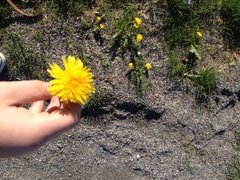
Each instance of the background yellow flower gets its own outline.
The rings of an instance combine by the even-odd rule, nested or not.
[[[99,23],[102,19],[102,18],[98,16],[96,19]]]
[[[200,33],[198,30],[197,35],[199,38],[202,38],[203,35],[201,31]]]
[[[64,65],[64,69],[61,69],[56,63],[52,64],[48,70],[49,73],[54,79],[50,81],[50,86],[48,90],[54,96],[58,96],[62,102],[70,102],[74,103],[85,104],[88,100],[91,94],[95,92],[95,89],[93,85],[93,76],[89,69],[83,65],[82,61],[78,58],[73,56],[69,56],[67,57],[63,56],[62,58]]]
[[[145,66],[146,69],[148,70],[152,69],[152,65],[150,63],[146,63]]]
[[[136,39],[139,43],[140,42],[143,40],[143,36],[141,34],[137,34]]]
[[[104,24],[99,24],[99,28],[102,29],[104,29],[105,25],[104,27]]]
[[[129,63],[128,65],[129,69],[133,69],[134,66],[133,63]]]
[[[134,20],[134,26],[135,28],[139,28],[142,22],[140,18],[136,17]]]

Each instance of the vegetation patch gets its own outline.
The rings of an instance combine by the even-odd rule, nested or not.
[[[9,53],[7,65],[8,73],[8,77],[12,80],[23,80],[34,79],[47,80],[48,76],[46,70],[48,68],[47,61],[45,54],[45,52],[37,52],[29,46],[24,43],[21,38],[19,34],[15,33],[9,33],[7,38],[8,40],[8,44],[5,44],[6,48],[7,49]]]
[[[58,14],[58,16],[64,17],[66,18],[68,16],[80,16],[86,8],[92,7],[95,5],[96,1],[94,0],[47,0],[46,3],[47,7],[49,7]]]
[[[223,0],[222,7],[222,14],[225,21],[225,35],[228,39],[230,44],[233,48],[235,46],[239,47],[240,33],[239,26],[240,28],[240,1],[236,0]]]
[[[218,75],[214,69],[206,67],[199,67],[200,62],[205,58],[202,52],[206,51],[203,39],[205,36],[203,29],[204,24],[207,22],[206,17],[211,18],[215,14],[217,14],[218,7],[220,2],[216,0],[210,1],[195,1],[175,0],[166,1],[166,12],[170,15],[164,18],[166,35],[167,51],[170,51],[169,56],[169,66],[171,76],[174,78],[180,79],[184,82],[189,82],[198,89],[196,94],[198,98],[206,98],[216,88],[218,79]]]

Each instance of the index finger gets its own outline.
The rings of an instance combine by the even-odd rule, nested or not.
[[[46,82],[41,81],[37,80],[29,80],[27,81],[20,81],[4,82],[0,82],[0,104],[9,105],[17,105],[22,104],[29,103],[41,100],[45,100],[51,98],[51,94],[48,92],[48,88],[49,84]]]

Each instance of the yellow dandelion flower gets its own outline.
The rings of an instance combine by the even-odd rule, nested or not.
[[[104,24],[99,24],[99,28],[102,29],[104,29],[105,25],[104,27]]]
[[[128,66],[129,69],[133,69],[134,66],[133,63],[129,63]]]
[[[146,69],[148,70],[152,69],[152,65],[150,63],[146,63],[145,66]]]
[[[143,36],[141,34],[137,34],[136,37],[137,42],[141,42],[143,40]]]
[[[97,22],[99,22],[103,19],[102,18],[98,16],[96,19]]]
[[[49,69],[48,70],[49,73],[54,79],[50,81],[50,86],[48,90],[54,96],[58,96],[62,102],[66,102],[66,103],[70,102],[74,103],[85,104],[88,100],[91,94],[95,92],[95,89],[93,83],[93,74],[91,73],[89,68],[85,67],[84,66],[82,62],[79,58],[72,56],[63,56],[62,58],[64,66],[64,69],[62,69],[56,64],[51,64]]]
[[[142,21],[140,18],[137,17],[133,20],[135,20],[135,24],[136,23],[139,25],[141,25]]]
[[[135,28],[139,28],[142,23],[142,20],[140,18],[136,17],[135,19],[134,17],[134,26]]]
[[[203,35],[202,32],[198,32],[200,31],[196,32],[197,36],[200,38],[202,38]]]
[[[134,26],[136,29],[140,27],[140,25],[139,25],[135,23],[134,22]]]

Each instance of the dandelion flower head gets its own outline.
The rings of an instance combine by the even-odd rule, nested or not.
[[[79,58],[72,56],[63,56],[62,58],[64,66],[64,69],[62,69],[56,64],[51,64],[49,69],[48,70],[49,73],[54,79],[50,81],[50,86],[48,90],[54,96],[58,96],[61,101],[64,102],[78,103],[82,105],[86,103],[91,95],[91,94],[95,92],[95,89],[93,83],[93,74],[91,73],[89,68],[85,67],[84,66],[82,62]]]
[[[100,22],[102,19],[99,15],[96,19],[97,22]]]
[[[133,63],[128,63],[128,67],[129,69],[133,69],[134,66]]]
[[[102,29],[104,29],[105,25],[104,27],[104,24],[99,24],[99,28]]]
[[[134,26],[135,28],[139,28],[142,23],[142,20],[140,18],[136,17],[135,19],[134,17]]]
[[[141,34],[137,34],[136,38],[137,42],[141,42],[143,40],[143,36]]]
[[[203,35],[201,31],[200,33],[198,30],[197,35],[199,38],[202,38]]]
[[[145,66],[146,69],[148,70],[152,69],[152,65],[150,63],[146,63]]]

